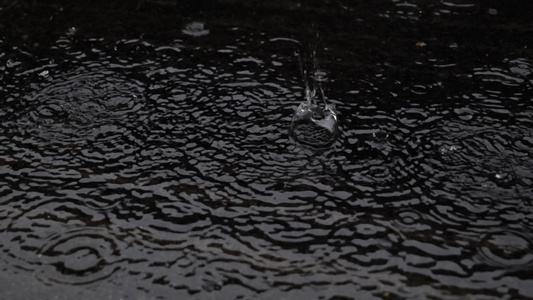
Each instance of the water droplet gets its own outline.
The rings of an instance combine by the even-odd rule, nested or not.
[[[440,149],[441,154],[445,154],[451,152],[457,151],[461,149],[461,147],[456,145],[453,145],[449,146],[445,146]]]
[[[210,32],[210,30],[206,28],[205,23],[203,22],[192,22],[188,24],[182,29],[182,33],[183,33],[190,36],[197,37],[208,35]]]
[[[76,34],[77,30],[77,28],[75,27],[71,27],[67,30],[66,35],[68,36],[72,36]]]
[[[488,14],[492,15],[496,15],[498,14],[498,10],[493,8],[489,8],[487,11]]]
[[[6,63],[6,67],[11,68],[21,63],[15,61],[11,59],[8,59]]]
[[[307,101],[300,104],[296,110],[292,120],[290,132],[292,137],[299,143],[315,148],[324,148],[329,146],[336,140],[337,134],[337,116],[333,106],[327,104],[323,107],[320,105],[309,103]]]

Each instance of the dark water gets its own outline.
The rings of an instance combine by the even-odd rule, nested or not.
[[[0,10],[0,280],[0,290],[6,299],[104,299],[532,299],[533,295],[533,17],[529,1],[357,1],[269,2],[210,1],[93,2],[86,5],[61,2],[3,1]],[[302,68],[323,72],[326,98],[339,112],[339,137],[332,145],[319,151],[299,144],[288,135],[294,110],[306,97],[297,53],[303,57]],[[314,50],[319,66],[311,63]]]

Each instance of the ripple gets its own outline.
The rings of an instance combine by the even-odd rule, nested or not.
[[[395,223],[401,231],[406,232],[421,232],[426,230],[430,230],[432,228],[428,224],[424,224],[423,217],[418,211],[411,209],[402,209],[395,212],[395,216],[398,218],[395,221]]]
[[[408,1],[396,2],[395,5],[394,10],[389,10],[379,16],[387,17],[394,16],[398,18],[408,20],[415,21],[419,20],[422,13],[421,7],[415,3],[413,3]]]
[[[1,108],[0,149],[0,261],[6,274],[29,279],[20,286],[78,293],[135,298],[265,298],[389,298],[408,299],[432,297],[450,299],[463,297],[509,299],[530,296],[531,242],[531,187],[533,183],[531,85],[532,64],[527,31],[520,18],[507,19],[506,12],[488,16],[484,7],[467,0],[419,1],[405,0],[353,6],[349,1],[331,1],[327,6],[314,3],[241,4],[225,1],[200,6],[179,2],[169,11],[153,1],[134,13],[120,5],[119,27],[99,21],[119,13],[112,6],[102,15],[91,9],[84,10],[93,27],[75,27],[62,23],[76,5],[60,9],[45,5],[42,10],[27,10],[28,5],[13,5],[3,17],[12,25],[0,39],[0,98],[7,100]],[[309,118],[291,124],[292,110],[306,96],[295,51],[314,53],[303,60],[318,71],[308,78],[324,84],[324,98],[342,108],[338,128]],[[259,31],[249,22],[258,8],[277,13],[261,15]],[[55,30],[29,29],[37,19],[50,26],[52,16]],[[329,15],[352,27],[350,32],[329,23]],[[323,32],[311,48],[304,35],[315,38],[318,27]],[[301,12],[321,24],[309,27]],[[205,19],[205,23],[188,17],[191,13]],[[477,34],[484,30],[494,33],[490,37]]]
[[[509,268],[514,270],[519,269],[525,270],[530,269],[533,263],[533,245],[531,242],[532,238],[524,233],[512,231],[497,231],[488,233],[481,238],[479,249],[480,259],[486,264],[492,266]]]
[[[524,58],[515,58],[513,59],[509,59],[508,62],[510,66],[510,71],[515,74],[519,76],[523,77],[527,79],[532,73],[533,75],[533,63],[530,59]]]
[[[114,175],[112,176],[103,174],[99,176],[91,176],[82,180],[85,186],[91,186],[91,188],[83,187],[77,187],[65,188],[58,191],[59,194],[65,195],[67,198],[82,202],[85,206],[100,212],[111,211],[114,207],[125,205],[125,193],[119,193],[118,188],[110,183],[118,178]]]
[[[487,83],[487,87],[493,91],[494,84],[500,84],[504,87],[523,87],[531,83],[530,75],[533,71],[533,63],[529,59],[518,57],[504,59],[501,64],[497,67],[489,65],[477,68],[474,68],[473,73],[475,78]]]
[[[40,195],[36,193],[30,193],[24,196],[28,203],[22,208],[16,198],[11,199],[14,204],[11,210],[11,220],[3,232],[3,237],[6,238],[3,250],[11,259],[13,264],[17,269],[32,271],[38,279],[46,283],[57,283],[70,285],[87,284],[104,280],[120,269],[115,263],[122,259],[120,253],[125,236],[119,237],[104,227],[98,227],[94,225],[101,224],[104,216],[84,207],[83,203],[70,199],[66,201],[49,192]]]
[[[31,93],[23,98],[27,108],[18,120],[18,124],[24,129],[30,132],[35,132],[38,137],[47,138],[51,140],[68,141],[77,140],[95,134],[94,129],[114,123],[123,123],[129,120],[134,120],[134,115],[143,107],[142,90],[142,84],[114,77],[112,73],[100,70],[94,72],[84,72],[66,73],[53,79],[51,83],[43,88]]]
[[[476,7],[475,3],[472,3],[468,1],[456,0],[449,0],[445,1],[440,1],[436,7],[434,13],[436,15],[470,15],[475,11]]]
[[[117,263],[121,258],[121,253],[118,238],[112,235],[108,230],[100,228],[82,227],[84,228],[73,229],[49,236],[42,246],[37,252],[37,263],[41,266],[35,271],[36,277],[45,282],[51,282],[76,285],[93,283],[105,280],[121,269]]]
[[[494,68],[484,69],[480,68],[474,70],[474,75],[479,76],[483,82],[500,83],[507,86],[516,87],[523,83],[523,79],[506,74],[506,71],[498,68]]]

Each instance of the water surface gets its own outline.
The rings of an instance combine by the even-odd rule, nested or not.
[[[0,42],[0,179],[0,288],[9,299],[31,298],[60,299],[107,297],[115,299],[273,299],[532,299],[533,235],[533,108],[532,13],[526,1],[517,1],[508,6],[488,1],[391,1],[319,3],[275,2],[269,4],[187,1],[100,4],[89,7],[59,1],[45,4],[18,2],[0,5]],[[288,135],[294,110],[305,98],[305,84],[299,68],[323,72],[325,96],[339,113],[338,139],[326,148],[317,149],[300,144]],[[311,63],[314,52],[320,65]]]

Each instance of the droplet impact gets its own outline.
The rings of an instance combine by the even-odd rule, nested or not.
[[[296,109],[291,122],[290,133],[291,137],[298,143],[304,145],[317,149],[322,149],[331,146],[335,141],[338,135],[337,118],[337,113],[334,105],[327,102],[320,85],[325,76],[322,72],[315,71],[312,79],[312,83],[315,88],[311,88],[306,83],[306,100],[299,105]],[[317,101],[317,89],[320,94],[321,101]]]
[[[290,132],[295,141],[301,144],[315,148],[322,148],[329,147],[336,140],[337,134],[337,116],[332,105],[326,104],[323,107],[306,101],[300,104],[296,110],[292,120]]]
[[[209,29],[207,29],[204,22],[192,22],[188,24],[182,29],[182,33],[190,36],[197,37],[208,35],[210,33]]]

